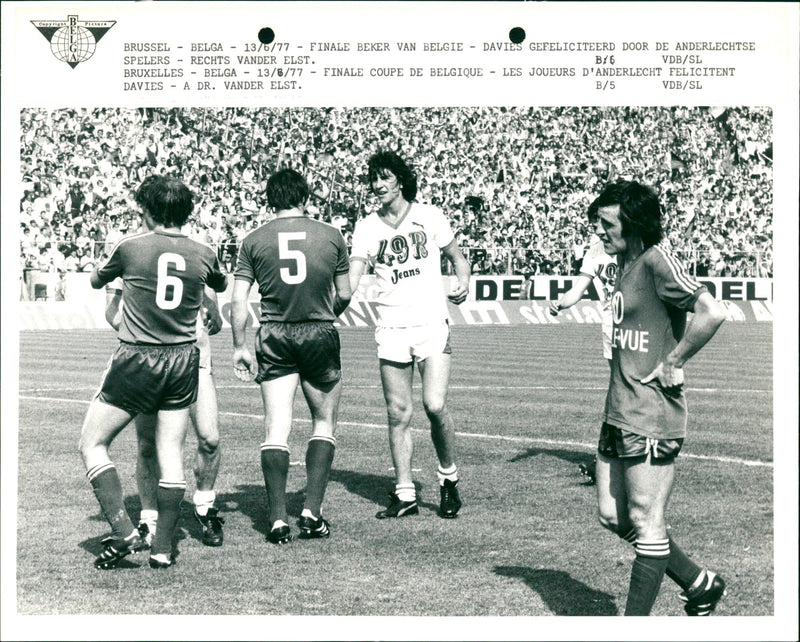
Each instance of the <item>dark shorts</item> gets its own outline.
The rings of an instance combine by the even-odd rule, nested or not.
[[[674,439],[655,439],[620,429],[607,423],[603,423],[600,434],[598,445],[598,452],[609,458],[628,458],[644,456],[650,453],[654,459],[674,459],[680,451],[684,440],[680,438]]]
[[[255,380],[258,383],[297,373],[304,380],[316,383],[329,383],[341,379],[340,342],[338,332],[332,322],[324,321],[313,321],[297,323],[267,322],[261,324],[256,340],[256,355],[258,363],[258,373]]]
[[[194,343],[171,346],[154,346],[130,344],[121,342],[112,356],[97,397],[103,402],[120,408],[133,415],[154,413],[160,410],[175,410],[188,407],[196,401],[198,384],[199,351]]]

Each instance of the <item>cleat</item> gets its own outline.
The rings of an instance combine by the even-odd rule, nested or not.
[[[94,566],[99,569],[106,570],[114,568],[123,558],[132,553],[144,549],[145,545],[137,531],[133,531],[135,536],[123,539],[116,539],[112,537],[105,538],[101,543],[104,545],[104,549],[94,562]]]
[[[284,524],[282,526],[274,528],[266,535],[267,541],[277,545],[282,545],[290,542],[292,539],[289,526]]]
[[[390,495],[391,501],[389,506],[385,509],[380,511],[376,514],[376,518],[381,519],[402,517],[408,515],[413,515],[418,514],[419,511],[416,499],[408,502],[400,500],[396,494],[393,491]]]
[[[723,579],[715,573],[711,571],[707,571],[707,579],[705,587],[690,598],[686,591],[679,593],[679,598],[685,602],[684,609],[689,616],[707,616],[714,611],[721,598],[727,594],[726,585]]]
[[[175,565],[176,561],[174,557],[170,555],[169,561],[165,562],[155,559],[151,556],[149,560],[149,564],[150,568],[157,569],[164,569],[169,568]]]
[[[154,535],[154,530],[152,531],[147,523],[141,522],[137,528],[139,536],[142,541],[144,549],[150,549]]]
[[[298,520],[297,524],[300,530],[299,538],[304,539],[326,538],[330,536],[329,524],[321,516],[316,520],[309,517],[301,516]]]
[[[218,515],[218,509],[215,507],[211,507],[206,515],[202,516],[198,514],[196,508],[194,512],[196,518],[200,523],[202,527],[202,543],[207,546],[217,547],[222,545],[224,537],[222,526],[225,520]]]
[[[596,468],[597,460],[596,456],[588,463],[583,463],[579,464],[579,468],[581,476],[587,478],[587,482],[586,485],[594,485],[596,482]]]
[[[440,516],[444,518],[453,518],[457,517],[457,513],[462,505],[457,487],[458,481],[445,480],[440,487],[441,500],[440,503]]]

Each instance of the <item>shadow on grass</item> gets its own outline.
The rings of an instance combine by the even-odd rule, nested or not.
[[[611,595],[591,588],[581,582],[574,580],[567,572],[549,569],[535,569],[519,566],[498,566],[493,569],[494,573],[501,576],[522,579],[532,590],[536,591],[554,615],[559,616],[618,616],[618,610]]]
[[[587,465],[591,464],[596,452],[579,451],[556,448],[531,447],[515,455],[507,461],[513,463],[526,459],[542,455],[555,457],[564,460],[573,466],[569,472],[581,477],[579,467],[582,464]],[[583,485],[593,485],[583,477]]]
[[[389,494],[394,491],[395,483],[394,478],[389,476],[368,474],[353,471],[333,469],[330,475],[330,481],[342,484],[348,492],[359,496],[381,507],[387,506],[389,502]],[[439,509],[438,503],[434,503],[423,501],[423,492],[425,485],[419,482],[415,482],[419,508],[438,513]]]

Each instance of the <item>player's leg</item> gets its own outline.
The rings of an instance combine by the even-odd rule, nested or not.
[[[311,413],[313,433],[308,443],[306,458],[307,487],[303,510],[298,524],[301,532],[300,536],[306,538],[328,537],[329,533],[328,525],[321,516],[321,507],[328,481],[335,451],[335,435],[342,384],[340,379],[332,382],[318,383],[302,379],[302,389]]]
[[[137,437],[136,481],[141,505],[141,509],[138,529],[141,537],[147,544],[151,544],[156,528],[158,515],[157,498],[157,489],[160,476],[155,441],[157,414],[139,414],[134,420]]]
[[[224,519],[218,515],[218,510],[214,505],[216,497],[214,487],[221,460],[221,450],[219,444],[218,409],[216,390],[211,368],[200,366],[198,377],[198,391],[197,400],[190,410],[191,420],[197,436],[197,449],[194,461],[194,472],[196,488],[193,498],[195,516],[203,527],[202,542],[209,546],[221,546],[224,538],[222,527]]]
[[[108,447],[116,436],[131,420],[131,415],[124,410],[95,399],[90,405],[82,427],[79,443],[79,448],[86,470],[86,474],[105,517],[112,529],[112,536],[104,541],[104,550],[94,563],[96,567],[105,569],[113,567],[120,560],[131,552],[141,547],[141,540],[125,508],[122,488],[118,473],[108,454]]]
[[[395,471],[395,490],[389,507],[375,514],[377,518],[398,517],[418,513],[418,508],[412,474],[412,466],[413,444],[410,423],[412,412],[412,392],[413,362],[403,363],[380,358],[381,379],[387,411],[390,451]]]
[[[270,531],[267,537],[270,542],[280,544],[290,541],[286,500],[286,488],[289,466],[289,451],[288,442],[293,416],[293,403],[300,378],[297,372],[265,381],[260,383],[265,417],[265,441],[261,446],[261,463],[268,499]]]
[[[455,518],[461,506],[461,502],[457,487],[459,477],[455,459],[455,432],[454,423],[446,402],[450,371],[451,359],[450,354],[436,352],[419,361],[418,365],[422,381],[422,393],[423,405],[430,424],[431,436],[439,464],[437,472],[440,488],[440,516],[447,518]]]
[[[183,466],[184,445],[189,421],[189,407],[158,411],[158,421],[156,429],[156,445],[160,474],[157,490],[158,518],[158,526],[151,547],[150,566],[161,569],[172,564],[173,541],[179,519],[181,503],[185,493],[186,484]]]
[[[666,528],[665,511],[674,480],[674,459],[661,459],[652,456],[652,451],[645,455],[622,460],[628,499],[628,515],[636,531],[635,551],[636,555],[632,570],[625,615],[649,615],[656,598],[669,562],[670,548]]]

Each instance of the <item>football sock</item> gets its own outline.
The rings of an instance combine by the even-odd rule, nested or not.
[[[437,475],[440,485],[443,485],[445,480],[454,481],[452,482],[458,481],[458,472],[456,464],[452,464],[449,468],[443,468],[440,464],[437,471]]]
[[[278,520],[285,522],[287,518],[286,499],[286,488],[289,466],[289,449],[285,446],[262,444],[261,449],[261,463],[268,499],[269,522],[273,524]]]
[[[118,473],[113,463],[110,462],[96,466],[89,470],[86,474],[105,517],[109,523],[114,537],[120,539],[128,537],[134,530],[133,524],[125,508],[121,484]]]
[[[617,533],[619,537],[631,544],[635,544],[636,538],[636,533],[635,528],[631,527],[631,529],[626,533]]]
[[[415,486],[412,482],[407,484],[396,484],[395,489],[395,493],[400,501],[406,502],[415,501],[416,499],[416,491]]]
[[[703,573],[703,569],[689,559],[687,555],[682,551],[671,537],[669,537],[670,549],[670,557],[666,572],[667,576],[677,583],[683,590],[687,590],[700,580]]]
[[[306,517],[315,520],[317,519],[317,516],[312,513],[308,508],[304,508],[301,513],[301,517]]]
[[[685,589],[686,596],[691,600],[701,594],[706,590],[710,588],[711,582],[713,575],[709,573],[706,569],[702,569],[697,579],[689,587]]]
[[[157,521],[158,517],[158,511],[151,509],[141,509],[139,521],[141,523],[145,523],[149,525],[155,525]]]
[[[321,506],[329,477],[335,449],[335,439],[326,437],[312,437],[308,443],[306,454],[307,487],[304,507],[308,509],[313,515],[321,515]]]
[[[172,544],[180,513],[181,503],[185,493],[186,481],[179,481],[173,482],[160,479],[157,490],[158,514],[158,528],[155,533],[151,547],[152,555],[165,555],[169,558],[172,553]]]
[[[632,569],[629,589],[624,616],[644,616],[649,615],[658,594],[669,559],[670,551],[668,538],[660,540],[648,541],[637,540],[635,544],[636,556]]]
[[[196,513],[201,516],[207,515],[208,511],[215,504],[216,495],[214,490],[207,491],[195,490],[193,497],[193,501]]]

